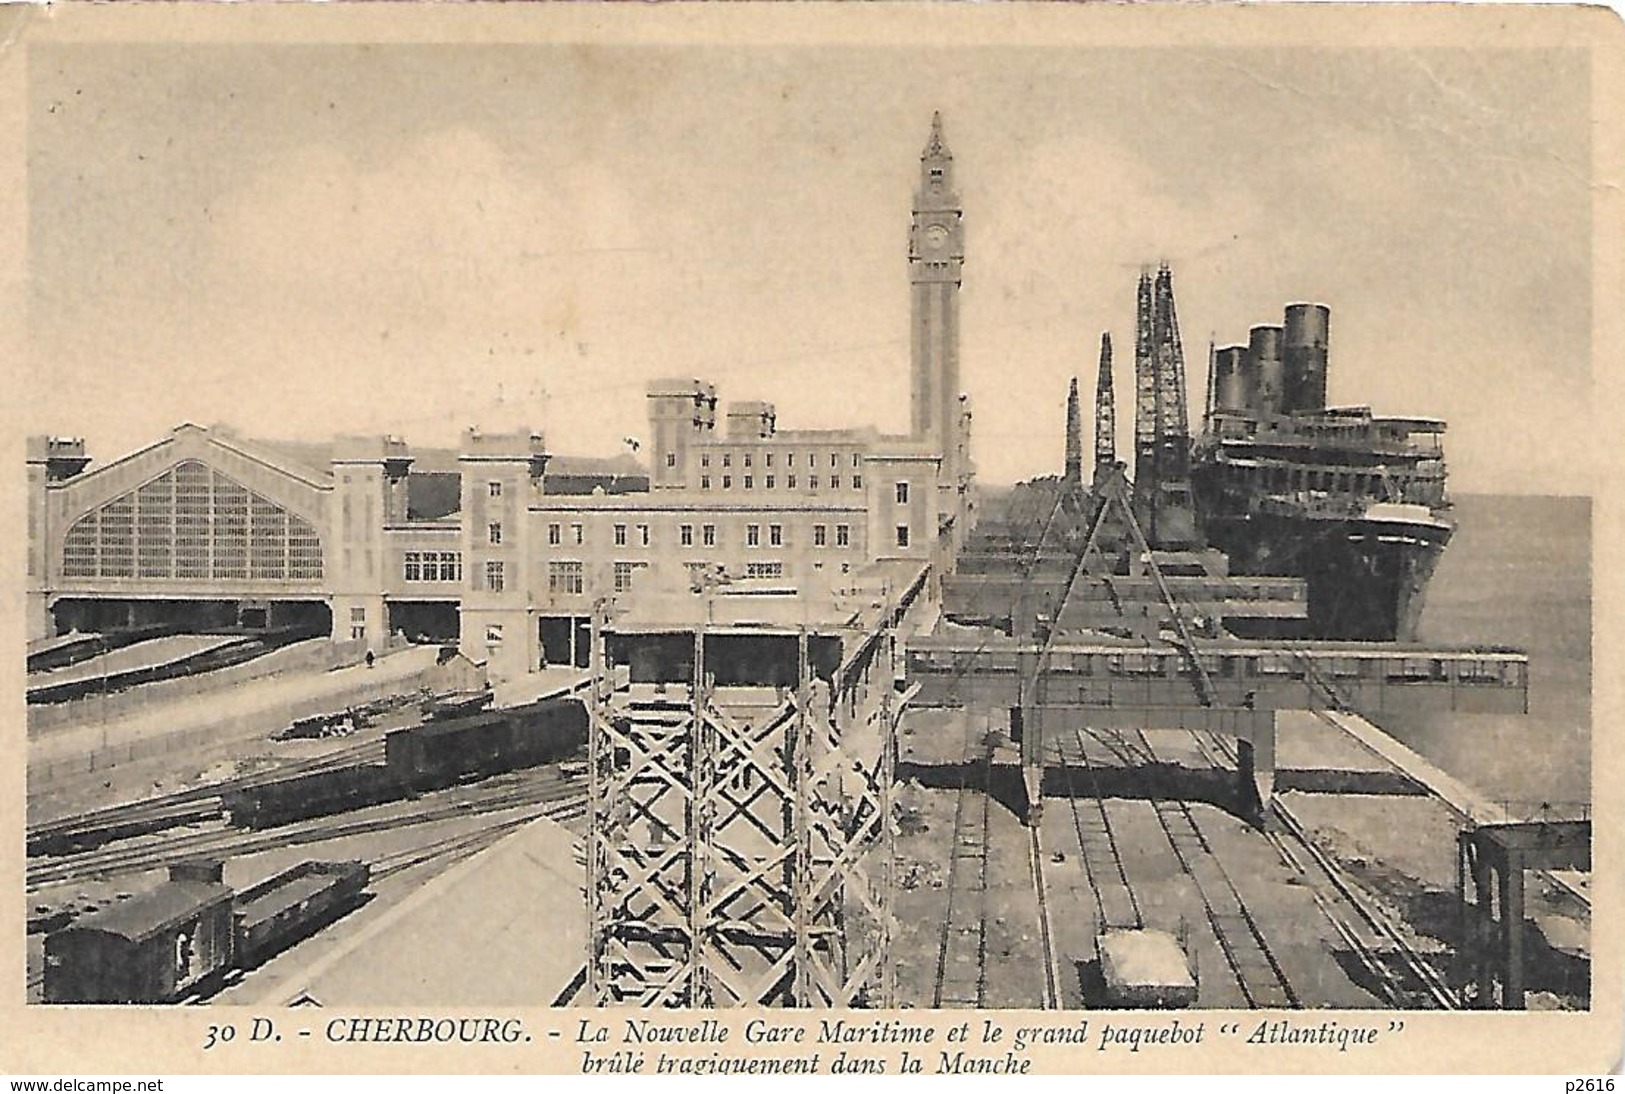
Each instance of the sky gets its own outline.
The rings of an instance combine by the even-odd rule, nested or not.
[[[1298,299],[1331,306],[1330,400],[1444,418],[1455,491],[1585,494],[1591,442],[1591,165],[1589,60],[1584,50],[773,46],[32,44],[28,58],[28,372],[33,431],[84,436],[100,463],[148,443],[183,421],[228,422],[249,435],[294,438],[393,432],[420,446],[453,445],[463,428],[541,427],[553,451],[607,456],[646,432],[643,387],[652,377],[697,376],[717,383],[722,399],[770,399],[782,427],[907,426],[909,209],[932,111],[941,110],[966,212],[961,379],[975,410],[973,449],[984,480],[1001,483],[1061,470],[1067,380],[1091,393],[1100,331],[1114,334],[1121,456],[1130,451],[1134,288],[1141,265],[1170,262],[1197,415],[1210,337],[1230,344]]]

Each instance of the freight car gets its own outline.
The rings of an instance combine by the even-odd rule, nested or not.
[[[294,822],[396,800],[404,796],[402,788],[387,766],[371,764],[348,766],[236,788],[223,795],[223,805],[233,824],[239,827],[259,829],[276,827]]]
[[[237,894],[234,915],[237,967],[253,968],[359,905],[371,874],[365,863],[306,861]]]
[[[304,862],[240,893],[224,884],[221,862],[203,862],[172,865],[169,881],[154,890],[93,913],[46,937],[43,997],[46,1003],[167,1003],[211,988],[230,970],[253,967],[357,906],[371,877],[365,863]]]
[[[571,756],[586,744],[588,718],[584,705],[575,698],[557,699],[398,730],[386,736],[386,764],[400,785],[414,792],[441,788],[465,780],[533,766]]]
[[[222,883],[220,863],[191,863],[172,866],[170,880],[153,892],[106,907],[46,937],[43,992],[46,1003],[142,1003],[171,1001],[230,967],[234,955],[233,890]]]
[[[386,735],[384,765],[356,765],[238,788],[224,795],[224,807],[234,825],[250,828],[266,828],[396,800],[411,794],[444,788],[461,782],[534,766],[575,755],[586,743],[588,716],[580,699],[554,698],[519,707],[481,713],[392,731]]]

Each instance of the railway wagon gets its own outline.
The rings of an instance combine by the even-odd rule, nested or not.
[[[388,766],[372,764],[351,766],[257,784],[232,790],[223,797],[224,807],[235,826],[255,829],[269,828],[398,799],[404,794]]]
[[[562,759],[573,755],[586,746],[589,718],[586,708],[582,701],[574,697],[549,700],[512,709],[512,749],[516,758],[528,766]]]
[[[251,969],[349,911],[359,903],[370,880],[370,868],[360,861],[338,862],[305,861],[237,894],[234,916],[237,966]]]
[[[431,789],[452,784],[465,777],[493,774],[516,766],[512,751],[512,729],[507,713],[492,713],[435,721],[391,733],[386,738],[386,764],[398,782],[413,790]]]
[[[171,867],[170,880],[158,888],[100,910],[46,937],[43,997],[47,1003],[162,1003],[176,1000],[201,983],[231,967],[236,957],[232,889],[223,883],[220,863],[183,863]]]
[[[358,906],[371,877],[365,863],[305,861],[239,893],[223,883],[223,864],[211,861],[173,865],[169,881],[156,889],[87,916],[47,936],[43,997],[47,1003],[168,1003],[208,989],[228,970],[255,967]]]
[[[386,764],[400,785],[416,791],[445,787],[466,778],[480,777],[533,766],[572,755],[585,745],[588,719],[584,705],[576,698],[557,699],[398,730],[386,736]]]

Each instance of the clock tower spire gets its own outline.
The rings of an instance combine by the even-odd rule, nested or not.
[[[940,113],[934,113],[929,137],[921,158],[919,186],[914,197],[909,259],[912,298],[911,317],[911,362],[912,435],[931,442],[942,455],[941,485],[958,488],[961,470],[959,352],[959,291],[964,253],[961,201],[954,185],[953,158],[944,138]]]

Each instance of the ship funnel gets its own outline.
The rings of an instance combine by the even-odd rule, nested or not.
[[[1284,389],[1284,367],[1281,354],[1283,327],[1262,325],[1251,328],[1247,355],[1251,380],[1252,408],[1261,415],[1282,413]]]
[[[1285,387],[1282,408],[1285,413],[1325,410],[1326,403],[1329,326],[1329,308],[1320,304],[1295,303],[1286,306],[1283,345]]]
[[[1236,345],[1216,349],[1214,361],[1215,377],[1214,385],[1216,409],[1220,411],[1246,412],[1251,405],[1252,396],[1249,371],[1247,367],[1247,347]]]

